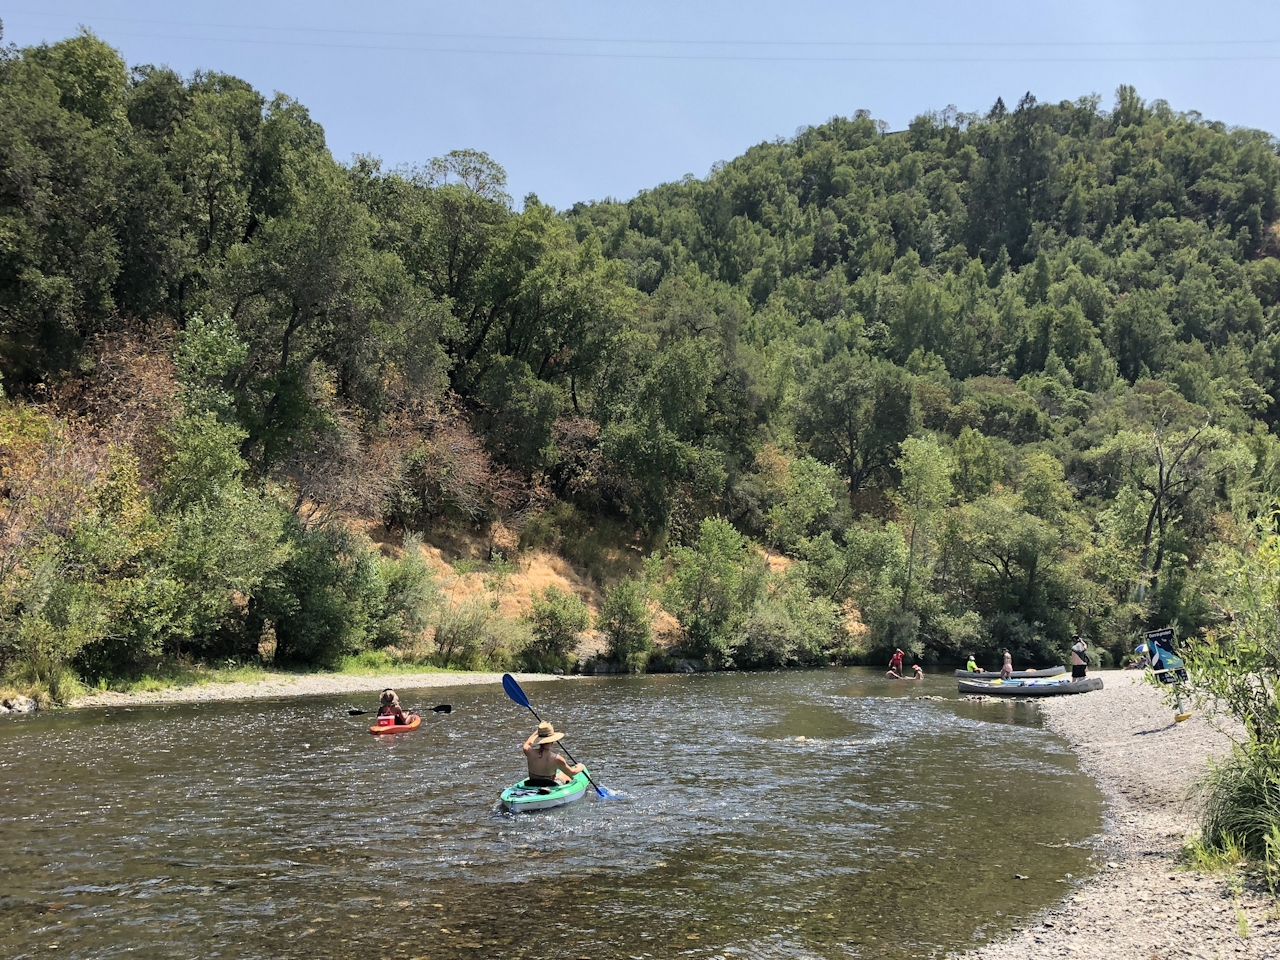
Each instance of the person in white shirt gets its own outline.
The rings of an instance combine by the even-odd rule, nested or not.
[[[1072,678],[1076,679],[1085,678],[1087,669],[1087,642],[1077,633],[1073,638],[1073,643],[1071,650]]]

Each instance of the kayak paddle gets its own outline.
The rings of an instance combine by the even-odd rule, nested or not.
[[[528,698],[516,680],[509,674],[504,674],[502,682],[504,691],[513,702],[529,710],[541,724],[541,719],[533,709]],[[609,799],[616,798],[617,794],[596,784],[584,767],[584,771],[588,780],[594,788],[598,797],[602,799]],[[561,745],[571,762],[577,764],[576,760],[562,740]]]
[[[451,713],[452,707],[448,704],[442,704],[431,708],[431,712],[447,714]],[[348,715],[353,716],[366,715],[375,711],[353,708],[348,710]],[[411,710],[406,713],[412,713],[415,711]]]

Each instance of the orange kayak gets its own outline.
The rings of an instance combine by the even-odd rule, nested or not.
[[[392,723],[382,724],[375,724],[369,728],[369,732],[376,735],[391,734],[414,731],[420,726],[421,718],[419,715],[409,714],[409,722],[405,724],[396,724]]]

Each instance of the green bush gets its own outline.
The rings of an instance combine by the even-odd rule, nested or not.
[[[106,610],[94,592],[83,583],[66,576],[52,556],[37,557],[10,595],[13,604],[0,609],[0,654],[6,664],[5,679],[16,686],[47,694],[55,701],[66,701],[83,689],[72,665],[79,651],[102,636],[107,624]]]
[[[577,596],[551,586],[534,598],[532,610],[525,616],[532,632],[532,639],[522,652],[522,661],[526,669],[541,672],[569,669],[578,634],[587,628],[590,620],[587,608]]]
[[[277,643],[275,658],[278,662],[330,666],[337,664],[343,656],[360,653],[378,633],[378,620],[386,600],[386,587],[378,574],[378,558],[374,552],[340,527],[295,528],[296,551],[280,572],[279,580],[265,590],[260,613],[275,624]]]
[[[503,670],[519,664],[522,652],[530,644],[531,636],[527,623],[519,620],[510,620],[497,616],[491,603],[477,598],[443,608],[438,615],[432,661],[441,667],[468,670],[484,669]]]
[[[733,651],[734,665],[746,668],[774,669],[788,666],[824,664],[837,650],[841,635],[838,625],[838,610],[830,600],[812,597],[800,584],[784,582],[753,606],[745,620]]]
[[[642,583],[626,578],[607,591],[596,624],[606,638],[606,658],[631,672],[643,672],[648,662],[653,646],[651,622],[652,618],[647,606],[646,592]]]
[[[481,654],[483,666],[492,670],[505,670],[520,664],[522,653],[532,641],[532,635],[528,624],[522,620],[493,617],[487,624],[481,642]]]
[[[717,668],[732,663],[732,648],[743,617],[761,594],[766,578],[763,562],[750,551],[748,540],[722,518],[708,518],[702,522],[697,540],[690,546],[676,546],[670,552],[671,571],[661,589],[662,604],[681,624],[687,654]],[[651,558],[650,582],[659,582],[662,570],[661,559]]]
[[[436,626],[434,660],[440,667],[469,670],[477,669],[483,665],[485,658],[485,642],[490,633],[489,628],[494,614],[490,604],[482,600],[476,599],[453,606],[447,606],[440,612]]]
[[[1236,845],[1246,855],[1269,865],[1274,869],[1280,868],[1280,851],[1274,839],[1280,835],[1280,748],[1273,744],[1237,748],[1231,755],[1215,765],[1201,785],[1204,807],[1202,826],[1203,842],[1211,849],[1223,850]]]
[[[407,643],[412,646],[428,629],[433,615],[440,605],[442,597],[433,572],[422,556],[420,551],[421,539],[412,534],[405,534],[403,555],[397,560],[381,559],[376,569],[383,584],[382,604],[377,616],[371,641],[376,646],[382,647]]]

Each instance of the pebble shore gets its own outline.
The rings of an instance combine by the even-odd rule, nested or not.
[[[296,674],[269,672],[262,679],[224,683],[212,682],[169,688],[152,692],[97,692],[76,699],[70,707],[119,706],[154,703],[178,703],[373,692],[392,686],[399,691],[418,689],[501,683],[503,674],[474,672],[436,672],[365,676],[346,674]],[[513,674],[520,683],[566,679],[552,675],[517,673]]]
[[[968,960],[1041,960],[1048,957],[1076,957],[1112,960],[1208,960],[1280,958],[1280,907],[1262,890],[1233,891],[1228,877],[1191,871],[1179,860],[1180,849],[1199,824],[1192,788],[1205,771],[1208,759],[1229,752],[1230,739],[1199,715],[1178,724],[1157,690],[1143,683],[1141,673],[1108,670],[1103,691],[1045,700],[1039,704],[1049,727],[1069,741],[1080,757],[1082,768],[1097,780],[1109,800],[1109,822],[1098,849],[1099,873],[1076,888],[1066,900],[1008,938],[963,955]]]

